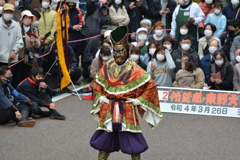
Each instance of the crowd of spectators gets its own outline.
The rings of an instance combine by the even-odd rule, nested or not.
[[[35,67],[43,67],[46,73],[45,80],[55,93],[59,87],[62,74],[58,59],[56,43],[56,15],[58,11],[64,8],[68,10],[70,25],[67,26],[69,33],[69,41],[76,41],[67,44],[68,56],[67,63],[70,70],[69,74],[74,84],[79,84],[81,75],[84,79],[91,81],[95,76],[98,71],[108,60],[112,58],[113,49],[110,34],[112,30],[119,26],[127,25],[129,30],[129,42],[133,45],[130,49],[129,57],[150,74],[158,86],[174,87],[197,88],[202,89],[204,86],[210,89],[229,90],[236,90],[239,88],[238,79],[238,64],[240,60],[239,56],[240,42],[239,28],[240,24],[240,5],[239,0],[232,0],[225,6],[214,0],[203,0],[199,3],[189,0],[101,0],[66,0],[66,6],[58,8],[62,1],[56,0],[0,0],[0,42],[0,66],[11,66],[13,77],[12,83],[13,87],[17,87],[19,83],[29,76],[31,69]],[[212,74],[216,74],[219,72],[221,76],[219,79],[213,79]],[[50,52],[47,56],[40,58],[37,57],[41,55]],[[72,91],[65,87],[64,92],[70,92]],[[77,41],[86,38],[88,40]],[[20,63],[14,64],[22,59]],[[186,80],[186,84],[182,82]]]

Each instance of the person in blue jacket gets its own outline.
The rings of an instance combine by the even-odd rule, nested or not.
[[[209,45],[209,49],[208,47],[209,54],[205,55],[201,60],[201,69],[203,70],[205,77],[205,82],[206,84],[209,76],[209,67],[214,61],[213,55],[216,50],[220,49],[220,45],[218,41],[216,39],[212,39],[211,41],[210,39]]]
[[[231,1],[229,0],[228,3],[224,8],[222,13],[224,14],[222,15],[225,15],[227,19],[228,20],[237,19],[240,23],[240,12],[239,14],[240,7],[239,0],[231,0]]]
[[[33,119],[28,118],[28,117],[30,113],[30,109],[36,109],[36,104],[31,102],[29,98],[20,93],[19,93],[11,86],[12,74],[10,68],[6,66],[2,66],[1,68],[0,66],[0,124],[4,124],[12,120],[17,123],[19,127],[31,127],[35,125],[35,120]]]
[[[222,34],[220,33],[223,33],[226,29],[227,24],[227,20],[225,16],[222,13],[223,5],[218,2],[217,1],[214,5],[214,13],[209,14],[206,19],[205,24],[211,23],[215,25],[217,30],[215,31],[214,36],[218,38],[221,38]]]

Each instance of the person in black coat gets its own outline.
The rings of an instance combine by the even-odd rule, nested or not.
[[[140,29],[140,22],[143,18],[142,17],[147,14],[149,10],[146,0],[142,0],[137,2],[133,2],[133,0],[125,0],[124,3],[126,9],[128,13],[130,20],[130,22],[128,26],[129,30],[129,33],[137,32],[136,31],[139,27]]]
[[[35,120],[31,119],[27,119],[30,113],[30,109],[37,106],[34,106],[36,105],[32,103],[29,98],[20,93],[19,93],[13,88],[11,84],[12,76],[11,70],[7,66],[3,66],[1,67],[0,68],[0,79],[1,77],[0,84],[0,124],[2,124],[6,123],[11,120],[12,120],[18,124],[18,126],[23,127],[31,127],[35,125]]]
[[[223,34],[220,40],[221,40],[222,49],[224,52],[229,62],[230,60],[231,62],[230,57],[230,49],[233,41],[236,36],[240,35],[239,24],[240,23],[236,20],[229,20],[227,26],[227,32]]]
[[[208,84],[209,88],[211,86],[210,90],[211,89],[220,90],[233,90],[233,69],[231,65],[228,61],[224,53],[221,49],[217,50],[216,50],[213,55],[214,59],[214,63],[212,63],[209,67],[209,71]],[[219,71],[221,76],[220,79],[214,77],[210,74],[214,74],[218,73]]]
[[[34,115],[39,115],[43,117],[48,117],[51,119],[57,119],[61,120],[66,119],[66,117],[58,112],[57,111],[56,104],[52,102],[52,91],[50,87],[44,82],[44,72],[43,68],[39,67],[34,67],[31,71],[30,77],[27,78],[18,85],[17,90],[19,92],[26,96],[33,102],[37,104],[37,108],[32,111]],[[49,111],[43,111],[39,108],[41,107],[45,107],[49,109]]]
[[[150,12],[153,18],[154,18],[154,22],[152,23],[157,23],[155,22],[160,21],[164,23],[165,27],[165,29],[171,29],[171,27],[172,15],[177,5],[175,1],[173,0],[153,0],[153,2],[151,6]],[[170,30],[166,32],[169,33],[170,31]],[[163,3],[160,2],[162,1]]]

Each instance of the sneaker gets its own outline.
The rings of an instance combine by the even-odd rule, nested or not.
[[[63,120],[67,118],[65,116],[60,114],[56,111],[56,112],[51,113],[50,117],[48,118],[53,119]]]
[[[33,119],[29,119],[28,121],[24,121],[18,122],[18,126],[21,127],[33,127],[35,125],[36,121]]]

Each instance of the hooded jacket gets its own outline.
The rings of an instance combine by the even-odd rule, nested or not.
[[[225,15],[228,20],[230,20],[235,19],[236,16],[239,8],[240,8],[240,4],[235,8],[233,8],[231,1],[228,1],[228,3],[224,8],[222,12],[224,16]],[[240,11],[236,19],[239,21],[240,23]]]
[[[23,46],[23,43],[21,30],[20,26],[16,21],[12,20],[10,26],[8,27],[4,22],[2,16],[0,19],[0,62],[3,63],[8,63],[9,56],[11,52],[11,51],[15,51],[15,53],[17,53],[15,58],[10,62],[12,63],[17,62],[18,60],[18,53]]]
[[[196,71],[190,72],[186,70],[180,69],[182,70],[179,70],[176,74],[176,80],[178,84],[180,87],[185,86],[190,86],[194,84],[196,73]]]

